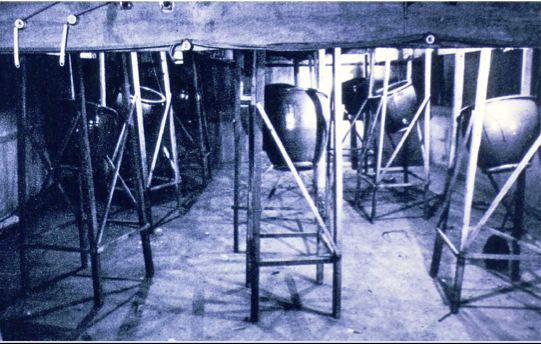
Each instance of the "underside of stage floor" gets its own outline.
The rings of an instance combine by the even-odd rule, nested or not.
[[[380,217],[373,225],[363,216],[370,206],[370,196],[364,200],[361,208],[353,206],[355,173],[346,162],[344,178],[344,229],[342,235],[343,272],[341,319],[331,317],[332,287],[332,265],[326,266],[324,284],[315,285],[316,266],[265,267],[261,269],[260,323],[250,323],[250,289],[245,287],[245,224],[241,226],[241,253],[233,253],[233,165],[225,165],[184,213],[162,225],[151,237],[155,268],[155,277],[146,280],[140,237],[135,235],[108,248],[102,255],[105,297],[103,307],[94,309],[90,270],[76,271],[80,263],[79,254],[34,250],[29,254],[32,291],[25,297],[19,295],[19,263],[14,232],[6,234],[0,239],[0,289],[0,330],[4,340],[21,340],[182,341],[190,340],[221,341],[285,341],[289,340],[346,341],[386,340],[390,341],[541,340],[541,263],[539,257],[521,263],[522,282],[512,284],[506,271],[487,270],[483,261],[467,264],[462,294],[463,302],[458,314],[450,314],[447,297],[447,287],[454,278],[455,260],[448,249],[444,250],[439,281],[429,276],[434,241],[436,216],[424,221],[419,205],[395,212],[409,201],[421,198],[418,193],[381,192],[378,203]],[[262,216],[262,232],[315,231],[314,220],[290,173],[271,171],[263,175],[263,199],[275,184],[279,174],[283,177]],[[315,238],[267,238],[262,241],[262,256],[280,257],[315,252]],[[528,177],[528,201],[526,209],[526,230],[536,241],[540,240],[539,165],[537,156]],[[461,192],[457,192],[451,214],[449,236],[456,236],[460,232]],[[73,224],[44,237],[46,241],[77,241],[77,232]],[[487,207],[481,197],[494,195],[485,177],[479,174],[477,185],[482,186],[475,203],[479,214]],[[432,171],[431,197],[441,192],[443,183],[443,168]],[[154,217],[158,218],[174,208],[174,201],[154,206]],[[51,209],[49,216],[62,221],[65,210]],[[481,251],[488,235],[482,234],[475,249]],[[311,174],[305,171],[302,175],[307,185],[311,185]],[[504,210],[497,210],[495,224],[503,218]],[[245,162],[242,181],[247,182],[247,166]],[[262,153],[264,167],[269,165],[266,156]],[[54,220],[41,220],[42,227]],[[241,211],[241,221],[245,221],[246,213]]]

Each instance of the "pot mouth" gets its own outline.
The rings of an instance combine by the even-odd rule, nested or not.
[[[410,86],[413,87],[413,84],[409,81],[401,81],[388,85],[388,95],[392,95],[410,87]],[[382,87],[373,92],[373,98],[375,98],[382,97],[384,92],[384,87]]]
[[[97,103],[86,101],[88,102],[85,102],[87,106],[95,108],[99,110],[99,109],[103,109],[105,113],[109,113],[116,116],[117,115],[117,111],[111,107],[103,106]],[[78,100],[70,99],[61,99],[60,101],[68,103],[72,103],[76,105],[78,105],[79,101]]]
[[[488,99],[485,102],[485,104],[495,103],[497,102],[509,100],[529,100],[535,102],[536,98],[532,96],[520,95],[507,95],[509,96],[504,96]],[[476,104],[472,104],[462,108],[461,113],[474,108]]]
[[[328,98],[328,96],[324,93],[323,92],[313,88],[303,88],[295,86],[290,84],[284,83],[277,83],[273,84],[269,84],[264,87],[280,89],[286,92],[303,92],[316,93]]]
[[[141,102],[147,104],[160,104],[165,102],[166,100],[165,96],[161,93],[149,87],[144,86],[140,86],[141,94]],[[130,94],[130,98],[133,102],[134,96],[134,94]]]

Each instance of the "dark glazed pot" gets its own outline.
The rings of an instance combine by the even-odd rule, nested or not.
[[[141,99],[144,125],[146,146],[148,163],[150,163],[159,132],[162,117],[166,100],[165,96],[159,92],[152,89],[152,88],[141,86]],[[128,103],[124,99],[122,91],[117,93],[116,102],[117,110],[122,109],[123,113],[126,113]],[[130,103],[133,103],[134,96],[132,91],[130,98]],[[168,135],[164,134],[163,139],[168,141]],[[136,117],[136,108],[133,113]]]
[[[119,127],[118,117],[117,112],[113,109],[86,101],[87,121],[92,162],[94,169],[100,169],[107,154],[112,154],[115,145]],[[46,130],[46,140],[47,148],[52,156],[56,158],[58,154],[65,136],[69,129],[72,120],[77,117],[80,111],[80,101],[64,99],[52,103],[50,111],[47,115],[45,120]],[[80,150],[79,139],[80,126],[78,125],[75,130],[74,134],[68,143],[60,160],[60,163],[79,166],[79,154]]]
[[[355,116],[360,108],[362,104],[366,99],[368,95],[368,89],[369,87],[367,79],[363,78],[355,78],[342,83],[342,100],[346,110],[351,116]]]
[[[148,87],[142,86],[140,87],[141,93],[141,100],[143,112],[143,115],[145,118],[150,117],[151,114],[155,116],[162,117],[158,115],[162,110],[161,104],[165,104],[166,100],[165,96],[159,92],[152,89]],[[121,107],[125,107],[126,103],[123,98],[123,94],[120,90],[117,94],[116,101],[117,106]],[[133,102],[134,97],[133,92],[130,96],[130,101]]]
[[[314,89],[302,89],[286,84],[272,84],[265,87],[265,109],[270,119],[296,168],[300,170],[311,169],[320,159],[328,138],[328,130],[330,114],[329,100],[326,95]],[[287,165],[268,130],[264,130],[264,148],[275,169],[282,170],[289,170]]]
[[[410,123],[416,111],[417,99],[416,92],[413,85],[404,80],[400,82],[389,85],[386,118],[385,126],[387,131],[392,134],[397,132],[407,127]],[[375,100],[382,101],[383,92],[383,88],[374,91]],[[377,109],[377,104],[373,106]]]
[[[483,169],[487,169],[500,166],[519,163],[539,135],[541,122],[537,105],[534,98],[526,96],[507,96],[487,100],[486,105],[486,109],[483,126],[483,132],[479,151],[478,166]],[[464,135],[474,106],[470,106],[463,109],[461,115],[461,126]]]

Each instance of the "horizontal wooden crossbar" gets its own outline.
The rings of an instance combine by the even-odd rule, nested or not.
[[[275,260],[260,260],[259,265],[263,267],[276,266],[283,266],[306,265],[313,265],[331,263],[335,262],[339,258],[336,256],[324,256],[302,257],[297,256],[289,258],[283,258]]]
[[[314,232],[309,232],[307,233],[264,233],[260,234],[261,239],[262,238],[282,238],[309,237],[317,237],[318,233]]]
[[[69,252],[78,252],[87,253],[91,252],[87,249],[84,249],[76,247],[72,247],[59,245],[55,245],[36,243],[27,243],[21,246],[25,247],[23,248],[32,249],[37,249],[54,251]]]

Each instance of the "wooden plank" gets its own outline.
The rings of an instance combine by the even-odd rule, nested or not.
[[[244,62],[244,54],[240,52],[236,52],[235,57],[235,75],[233,79],[235,92],[234,115],[233,127],[234,131],[234,186],[233,207],[234,211],[233,222],[233,251],[237,254],[239,251],[239,210],[243,207],[240,207],[241,169],[242,160],[241,139],[241,99],[243,91],[242,86],[242,82]]]
[[[333,49],[333,99],[334,107],[331,113],[331,118],[334,123],[332,137],[334,141],[333,174],[334,179],[333,190],[333,215],[332,219],[334,234],[334,241],[336,248],[334,254],[336,258],[333,263],[332,288],[332,316],[337,319],[341,317],[341,300],[342,278],[342,272],[340,248],[342,239],[343,219],[343,166],[342,139],[339,134],[344,111],[342,101],[342,84],[340,78],[342,48],[337,47]]]
[[[532,79],[533,59],[533,49],[525,48],[523,51],[523,57],[521,73],[521,95],[530,96],[531,94]]]
[[[253,142],[253,156],[249,156],[253,163],[253,173],[250,185],[251,202],[249,210],[249,215],[251,219],[252,242],[249,254],[252,264],[250,274],[252,275],[250,280],[251,294],[251,313],[250,320],[257,323],[259,319],[259,310],[260,256],[260,231],[261,227],[260,223],[262,210],[261,199],[261,153],[263,148],[262,129],[262,123],[253,111],[252,116],[251,134]],[[265,71],[266,51],[258,51],[254,53],[255,83],[255,88],[254,101],[257,103],[264,103],[265,75]]]
[[[269,2],[178,2],[171,13],[162,13],[157,2],[134,2],[131,10],[120,10],[117,1],[79,16],[77,25],[70,27],[67,51],[94,50],[115,50],[141,48],[164,48],[190,38],[196,45],[225,48],[271,48],[275,50],[311,50],[339,45],[343,48],[354,47],[358,48],[396,45],[421,39],[428,33],[433,33],[439,43],[456,46],[456,42],[480,47],[489,44],[505,46],[539,46],[541,41],[541,27],[539,23],[541,4],[533,2],[493,3],[458,2],[411,2],[406,5],[402,2]],[[19,31],[19,51],[59,51],[63,24],[69,14],[80,14],[105,2],[62,2],[29,19],[25,28]],[[0,7],[0,30],[5,34],[0,36],[0,51],[13,52],[13,28],[15,20],[32,14],[50,4],[50,2],[1,2]]]
[[[303,257],[282,258],[278,260],[262,260],[260,264],[264,267],[279,266],[307,265],[320,264],[331,263],[335,260],[334,256],[314,256],[310,257],[303,258]]]
[[[488,48],[481,50],[479,71],[478,76],[476,98],[474,111],[472,113],[472,119],[473,123],[471,145],[466,177],[466,186],[463,215],[463,219],[461,239],[460,249],[461,253],[467,247],[466,243],[469,239],[470,230],[469,228],[475,185],[475,180],[477,168],[477,163],[478,159],[485,113],[485,104],[487,95],[488,83],[492,50]]]

